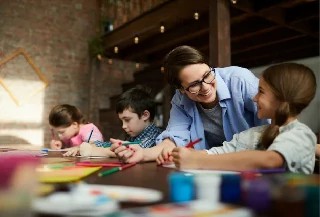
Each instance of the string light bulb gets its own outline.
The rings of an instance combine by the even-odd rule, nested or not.
[[[101,54],[97,54],[97,58],[100,62],[102,59],[102,58]]]
[[[163,65],[160,69],[162,73],[164,72],[164,68]]]
[[[108,58],[108,64],[110,64],[110,66],[113,62],[112,58]]]
[[[114,48],[114,53],[116,53],[116,55],[119,51],[118,47],[116,45]]]
[[[200,13],[196,12],[194,14],[194,19],[197,20],[199,19],[199,14]]]
[[[164,33],[165,31],[165,27],[166,26],[162,25],[160,27],[160,33]]]
[[[137,44],[139,43],[139,38],[140,37],[136,36],[134,38],[134,43]]]
[[[138,63],[137,62],[135,66],[137,70],[138,69],[140,68],[140,64]]]
[[[237,0],[231,0],[232,5],[233,4],[237,4]]]

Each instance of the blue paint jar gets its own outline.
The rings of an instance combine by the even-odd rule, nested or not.
[[[220,188],[220,201],[224,203],[239,204],[241,203],[241,179],[240,175],[236,174],[223,174],[222,177]]]
[[[168,179],[169,181],[170,196],[170,200],[173,202],[186,202],[194,199],[195,197],[195,193],[194,176],[191,174],[178,172],[174,172],[170,174]]]

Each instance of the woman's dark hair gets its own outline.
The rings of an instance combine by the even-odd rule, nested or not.
[[[83,115],[79,109],[74,106],[67,104],[61,104],[63,105],[58,105],[52,108],[52,109],[49,115],[49,124],[54,127],[68,127],[74,122],[76,122],[80,124],[84,124],[87,123],[83,116]]]
[[[151,95],[151,89],[144,86],[138,85],[135,87],[130,89],[122,94],[116,104],[116,113],[121,113],[126,109],[130,109],[131,111],[132,112],[137,113],[139,118],[144,114],[142,113],[146,110],[149,111],[150,115],[150,121],[153,121],[155,115],[156,109],[156,105]]]
[[[314,97],[316,92],[316,87],[317,87],[315,75],[311,69],[301,64],[293,63],[284,63],[275,65],[268,68],[264,71],[262,75],[262,79],[266,82],[271,89],[273,93],[280,102],[280,106],[276,110],[274,123],[268,126],[264,132],[261,139],[261,145],[266,149],[271,145],[273,141],[279,133],[279,127],[283,125],[287,120],[288,116],[297,116],[303,109],[307,107]]]
[[[192,47],[184,45],[185,46],[181,46],[177,47],[171,51],[165,56],[163,65],[164,67],[164,75],[167,82],[171,85],[176,88],[181,88],[181,82],[179,78],[179,74],[181,70],[185,67],[189,65],[206,63],[206,61],[204,57],[201,53],[201,52]]]

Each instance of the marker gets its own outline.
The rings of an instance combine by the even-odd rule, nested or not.
[[[286,169],[284,168],[275,168],[271,169],[262,169],[252,170],[253,172],[265,174],[276,173],[282,173],[286,172]]]
[[[142,142],[140,141],[136,141],[132,142],[125,142],[120,145],[126,145],[124,146],[134,144],[139,144]]]
[[[200,139],[196,139],[195,141],[191,141],[184,147],[189,148],[194,148],[194,145],[203,140],[201,139],[203,138],[198,138]]]
[[[89,143],[90,140],[94,129],[94,126],[91,131],[87,142]]]
[[[106,176],[110,174],[112,174],[116,172],[120,171],[133,166],[137,164],[135,163],[130,163],[119,167],[117,167],[104,171],[105,172],[101,172],[97,175],[100,177]]]

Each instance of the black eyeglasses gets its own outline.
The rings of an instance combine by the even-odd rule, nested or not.
[[[197,93],[201,90],[203,83],[210,84],[214,81],[215,77],[215,69],[210,67],[210,71],[206,72],[203,77],[202,80],[193,82],[193,83],[186,88],[183,89],[193,94],[199,94]]]

